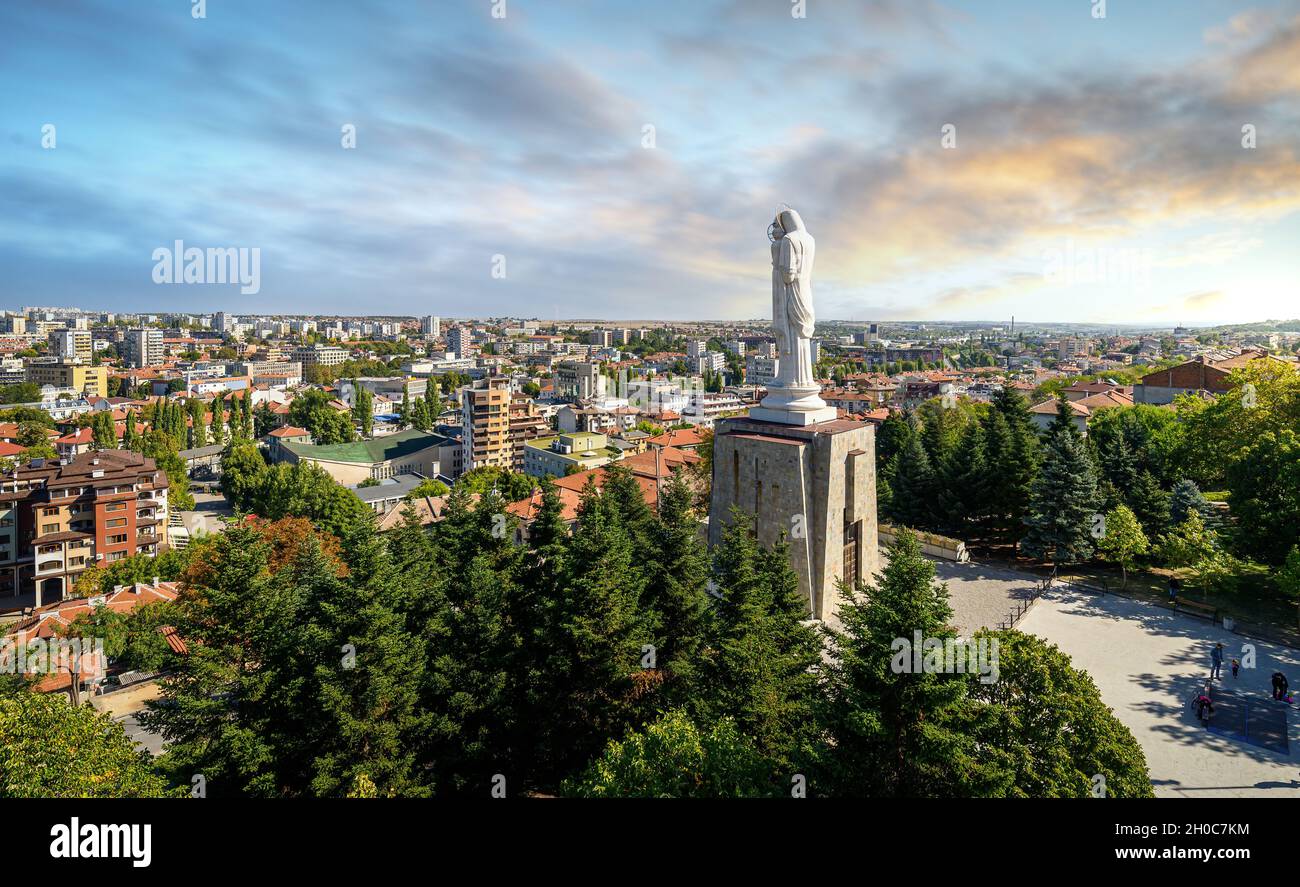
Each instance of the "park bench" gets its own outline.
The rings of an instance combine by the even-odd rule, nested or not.
[[[1178,599],[1175,604],[1175,609],[1187,611],[1192,615],[1199,616],[1214,621],[1217,617],[1217,608],[1212,605],[1188,600]]]

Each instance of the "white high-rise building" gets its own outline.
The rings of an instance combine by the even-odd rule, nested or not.
[[[439,316],[431,315],[422,318],[421,328],[423,335],[438,339],[441,335],[441,322]]]

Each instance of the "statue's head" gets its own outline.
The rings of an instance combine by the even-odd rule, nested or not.
[[[787,204],[782,203],[778,208],[773,221],[768,230],[769,239],[773,242],[781,240],[786,234],[799,230],[803,230],[803,224],[799,214]]]

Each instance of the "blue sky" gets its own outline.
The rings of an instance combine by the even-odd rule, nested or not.
[[[1105,19],[1093,18],[1094,1],[980,2],[807,0],[805,19],[792,18],[790,0],[505,0],[506,18],[492,18],[493,0],[333,3],[208,0],[205,20],[193,19],[189,0],[50,3],[6,0],[0,17],[0,305],[69,304],[107,309],[710,319],[763,317],[770,304],[765,227],[779,201],[799,208],[819,244],[815,294],[820,317],[851,319],[1004,319],[1162,323],[1246,321],[1300,313],[1300,1],[1107,0]],[[260,248],[262,291],[242,296],[236,286],[154,285],[152,251],[180,239],[188,246]],[[343,125],[356,126],[356,149],[340,147]],[[1257,148],[1242,148],[1242,125],[1255,126]],[[56,148],[41,147],[43,125],[56,126]],[[941,146],[943,125],[955,126],[956,148]],[[505,279],[491,276],[495,255],[505,256]]]

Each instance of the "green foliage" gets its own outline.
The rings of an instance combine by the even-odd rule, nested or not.
[[[147,754],[137,750],[120,724],[86,706],[74,706],[58,695],[20,691],[0,694],[0,798],[26,798],[165,797],[178,795],[152,767]]]
[[[1105,515],[1105,532],[1097,547],[1108,557],[1122,567],[1124,585],[1127,580],[1127,572],[1135,566],[1138,558],[1149,550],[1149,542],[1133,512],[1127,506],[1119,505]]]
[[[869,591],[843,587],[844,601],[839,609],[842,631],[828,630],[831,654],[826,665],[827,693],[822,716],[831,739],[822,759],[827,794],[846,796],[946,797],[1005,793],[1010,778],[1004,754],[996,748],[981,748],[971,728],[978,723],[975,707],[967,700],[968,684],[965,674],[923,671],[893,667],[902,655],[910,663],[910,649],[903,649],[900,639],[910,645],[916,636],[937,642],[952,641],[957,634],[948,624],[952,614],[945,585],[934,583],[934,565],[922,556],[915,535],[903,530],[889,550],[888,564]]]
[[[408,498],[419,498],[428,497],[437,498],[445,496],[450,492],[450,488],[442,482],[434,478],[425,478],[408,494]]]
[[[1061,427],[1048,438],[1043,463],[1030,491],[1029,513],[1025,520],[1029,528],[1022,542],[1023,549],[1031,556],[1057,563],[1069,563],[1087,559],[1093,552],[1092,524],[1098,503],[1096,479],[1091,461],[1077,432]]]
[[[356,439],[350,415],[339,411],[330,405],[330,398],[320,389],[308,389],[298,394],[290,405],[289,424],[309,430],[316,444],[333,444],[350,442]]]
[[[1072,666],[1068,656],[1042,639],[1013,630],[976,635],[998,643],[998,679],[990,684],[973,675],[967,680],[970,697],[993,708],[995,717],[986,718],[979,734],[986,747],[1000,749],[1012,768],[1013,781],[1004,794],[1019,797],[1094,797],[1094,776],[1104,776],[1106,797],[1153,797],[1143,750],[1131,733],[1104,703],[1089,674]]]
[[[1228,467],[1226,480],[1232,508],[1240,529],[1236,537],[1236,548],[1243,554],[1269,564],[1281,564],[1288,553],[1300,540],[1300,436],[1287,428],[1279,432],[1267,431],[1241,452]]]
[[[21,382],[10,385],[0,386],[0,404],[34,403],[41,400],[40,386],[34,382]]]
[[[358,537],[346,576],[325,552],[322,538],[309,533],[277,570],[272,568],[272,546],[253,529],[238,527],[218,537],[203,575],[202,593],[184,596],[178,604],[177,627],[191,649],[162,684],[163,696],[140,719],[171,742],[161,763],[179,782],[195,772],[206,775],[210,796],[294,797],[299,796],[344,796],[365,776],[383,794],[426,796],[431,788],[414,755],[428,727],[416,704],[424,664],[422,646],[406,633],[394,606],[390,571],[377,540]]]
[[[683,711],[677,710],[620,741],[611,741],[605,752],[580,777],[565,784],[564,794],[577,797],[706,798],[778,797],[785,793],[773,780],[775,770],[731,719],[724,718],[702,732]]]

